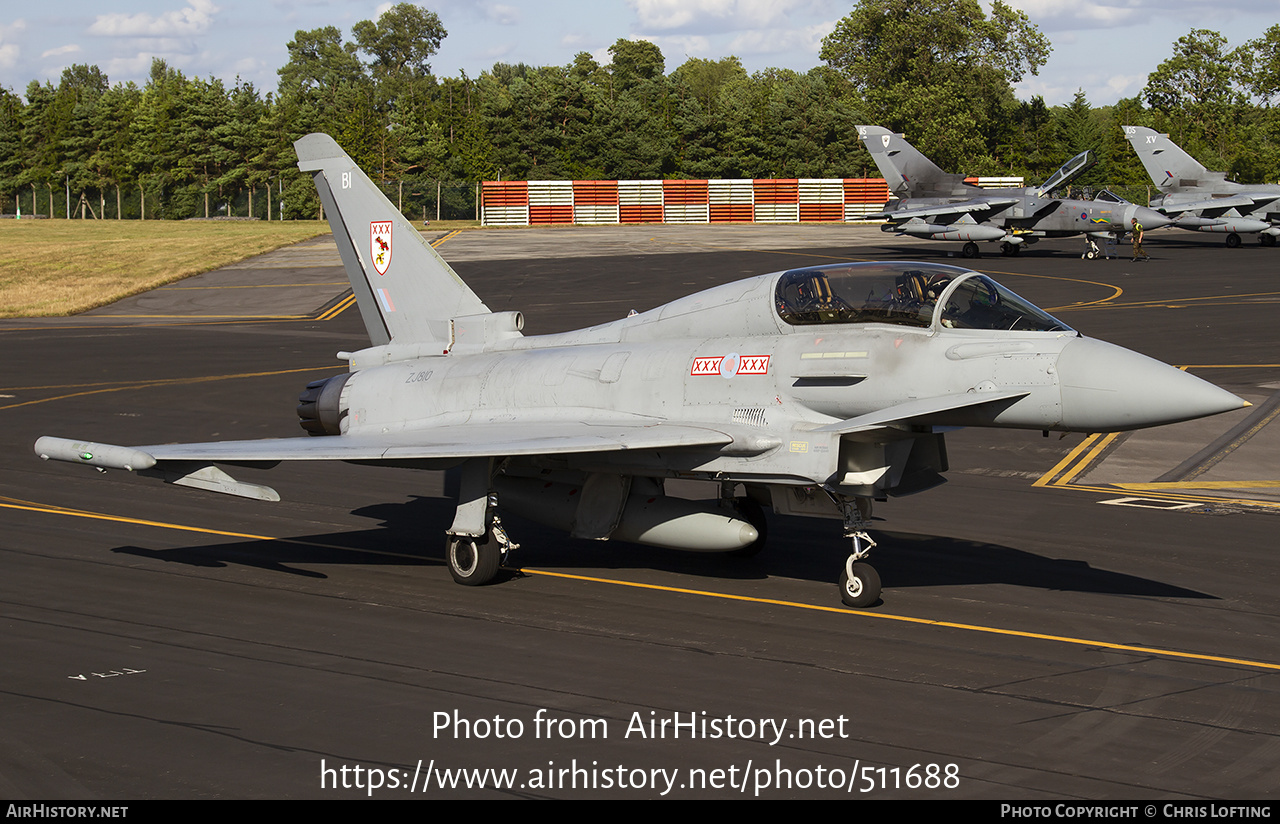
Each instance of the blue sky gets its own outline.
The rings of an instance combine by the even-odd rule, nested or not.
[[[217,77],[229,83],[239,75],[263,92],[276,89],[276,70],[287,61],[287,45],[296,31],[336,25],[348,40],[354,22],[376,18],[390,3],[325,0],[55,0],[34,5],[6,1],[0,8],[0,85],[21,94],[31,80],[57,82],[63,68],[74,63],[97,64],[113,82],[144,83],[153,57],[161,57],[190,76]],[[648,39],[661,46],[669,72],[689,57],[717,59],[736,54],[750,72],[774,66],[804,71],[817,65],[821,38],[854,6],[847,0],[442,0],[420,4],[438,14],[449,33],[431,65],[437,76],[478,75],[497,62],[566,66],[580,50],[608,63],[607,47],[619,38]],[[1233,48],[1280,22],[1280,10],[1272,0],[1009,0],[1009,5],[1024,10],[1054,45],[1053,55],[1037,77],[1029,77],[1016,89],[1023,100],[1040,93],[1050,105],[1068,102],[1080,87],[1095,106],[1139,93],[1150,71],[1171,55],[1174,41],[1196,27],[1221,32]]]

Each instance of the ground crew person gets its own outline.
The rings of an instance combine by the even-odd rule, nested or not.
[[[1145,252],[1142,247],[1143,235],[1143,226],[1138,222],[1136,218],[1132,218],[1132,231],[1133,237],[1132,241],[1133,251],[1133,261],[1144,260],[1149,260],[1149,256]]]

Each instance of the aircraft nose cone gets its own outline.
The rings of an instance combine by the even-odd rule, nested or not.
[[[1161,228],[1172,224],[1174,221],[1170,218],[1148,207],[1136,206],[1134,216],[1146,231]]]
[[[1095,432],[1129,430],[1184,421],[1242,408],[1248,404],[1233,394],[1176,368],[1118,346],[1087,338],[1076,338],[1065,347],[1058,359],[1063,425],[1071,430]]]

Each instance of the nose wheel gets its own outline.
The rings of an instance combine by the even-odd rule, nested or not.
[[[860,609],[869,607],[880,601],[881,583],[877,570],[863,560],[877,544],[866,531],[871,513],[871,500],[864,498],[849,498],[828,492],[836,505],[840,508],[844,523],[844,535],[852,541],[852,551],[845,561],[837,582],[842,601],[847,606]]]

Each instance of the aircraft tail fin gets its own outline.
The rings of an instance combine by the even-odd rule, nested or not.
[[[1157,188],[1164,192],[1175,191],[1183,186],[1194,187],[1205,174],[1206,168],[1170,139],[1168,134],[1160,133],[1150,128],[1138,126],[1123,126],[1124,134],[1134,149]]]
[[[300,170],[312,174],[372,344],[440,344],[444,350],[451,340],[451,320],[458,317],[490,313],[488,308],[330,136],[316,133],[304,136],[294,144]]]
[[[883,127],[867,125],[857,127],[859,136],[888,184],[891,193],[900,197],[917,197],[928,194],[951,194],[956,187],[963,189],[963,175],[946,173],[906,141],[903,136]]]

